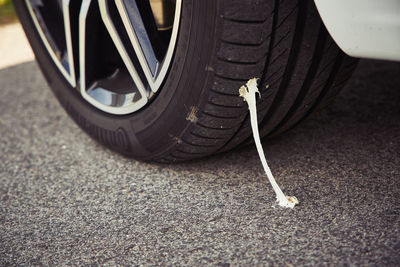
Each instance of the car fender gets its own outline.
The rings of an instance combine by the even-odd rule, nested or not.
[[[339,47],[346,53],[351,56],[365,58],[371,58],[393,60],[400,60],[400,0],[314,0],[321,17],[328,31]]]

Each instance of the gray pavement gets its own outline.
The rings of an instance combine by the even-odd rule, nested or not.
[[[400,265],[400,63],[395,63],[363,60],[352,79],[334,103],[293,130],[263,144],[272,170],[285,193],[299,197],[300,205],[292,210],[272,207],[275,196],[264,174],[255,149],[251,147],[195,162],[176,165],[148,164],[125,158],[106,149],[93,141],[76,126],[61,108],[44,81],[35,62],[29,62],[0,70],[0,265],[80,265],[93,264],[116,265],[215,265],[219,266],[267,264],[286,265],[322,264],[337,265]]]

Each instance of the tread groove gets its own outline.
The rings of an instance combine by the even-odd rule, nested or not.
[[[313,80],[317,73],[323,54],[325,44],[327,35],[322,25],[318,34],[318,38],[317,42],[313,56],[313,60],[308,71],[299,93],[294,102],[287,113],[283,118],[279,124],[271,131],[271,135],[275,132],[285,124],[295,113],[307,95],[308,92],[311,87]]]
[[[286,53],[288,49],[285,49],[272,60],[270,64],[273,65],[282,55]],[[277,72],[280,71],[281,68],[280,67],[277,71]],[[271,76],[273,76],[272,74]],[[274,73],[275,75],[275,72]]]
[[[259,60],[254,62],[243,62],[232,60],[227,59],[222,57],[217,57],[217,59],[223,62],[230,63],[230,64],[243,65],[257,65],[262,59]]]
[[[278,39],[280,40],[276,42],[272,48],[273,49],[279,45],[282,41],[288,37],[291,32],[290,28],[284,35],[284,36],[281,37],[281,39]],[[285,51],[287,50],[286,48]],[[272,62],[271,63],[272,65]]]
[[[253,44],[247,43],[246,44],[237,42],[230,41],[222,39],[221,40],[222,43],[244,47],[259,47],[265,43],[268,39],[268,37],[266,38],[260,42],[258,43]]]
[[[194,133],[193,131],[191,132],[190,133],[190,134],[196,137],[204,139],[213,140],[223,140],[223,138],[215,137],[210,137],[201,135],[197,133]]]
[[[295,12],[299,5],[297,3],[296,6],[290,11],[288,15],[284,17],[284,18],[276,27],[277,29],[281,27],[284,22]]]
[[[250,24],[261,24],[266,22],[269,17],[267,15],[265,19],[261,20],[252,20],[250,21],[248,20],[234,19],[223,16],[222,19],[226,21],[237,23]]]
[[[208,102],[209,104],[215,106],[224,108],[233,109],[243,109],[243,106],[232,106],[219,104],[209,101]]]
[[[215,147],[215,145],[201,145],[192,143],[182,138],[180,140],[184,143],[191,146],[198,147]]]
[[[219,128],[208,126],[205,125],[199,122],[196,122],[197,125],[204,128],[212,130],[225,131],[229,131],[233,129],[234,128]]]
[[[268,122],[272,115],[278,107],[280,102],[282,101],[285,95],[289,85],[289,81],[293,71],[294,71],[296,63],[298,59],[298,50],[300,49],[301,41],[303,37],[304,27],[306,19],[306,14],[307,8],[306,1],[304,5],[298,5],[299,9],[297,15],[296,24],[293,37],[292,44],[287,62],[291,62],[286,65],[284,73],[282,77],[282,81],[277,92],[269,110],[266,115],[259,124],[264,126]],[[293,11],[289,12],[293,14]]]
[[[236,119],[240,117],[241,116],[223,116],[212,114],[208,112],[203,110],[204,111],[200,111],[204,114],[208,116],[217,118],[222,119]]]
[[[296,125],[302,121],[312,113],[316,109],[330,89],[334,82],[337,74],[339,72],[341,64],[342,64],[344,55],[343,52],[339,51],[339,53],[337,57],[337,61],[335,62],[332,70],[324,87],[313,105],[303,117],[303,118],[298,121],[295,125]]]
[[[242,82],[247,82],[248,79],[242,79],[236,78],[226,77],[216,73],[214,75],[219,78],[228,80],[231,81],[240,82],[244,83]]]
[[[222,95],[235,97],[239,95],[237,94],[233,94],[225,92],[221,92],[211,88],[210,91],[211,91],[218,94]]]
[[[183,151],[182,149],[178,148],[177,147],[176,151],[184,154],[193,155],[204,155],[204,153],[197,152],[193,152]]]
[[[281,66],[277,69],[279,70],[277,70],[265,79],[265,81],[271,80],[271,78],[278,74],[279,74],[279,73],[282,69],[283,67]],[[280,76],[276,79],[278,80],[281,79],[282,76]],[[276,81],[275,79],[274,81]],[[270,83],[272,83],[271,81]]]

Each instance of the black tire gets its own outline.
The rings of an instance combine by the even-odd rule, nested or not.
[[[162,88],[151,103],[138,111],[127,115],[113,115],[99,110],[86,102],[78,92],[68,84],[55,66],[37,33],[23,0],[14,2],[18,14],[44,75],[59,101],[74,121],[91,136],[104,145],[122,154],[142,160],[153,160],[165,162],[195,159],[231,149],[252,140],[247,105],[238,95],[238,90],[249,78],[258,77],[262,97],[257,103],[261,137],[277,134],[288,129],[333,99],[350,76],[356,64],[356,60],[344,55],[332,40],[323,25],[312,0],[287,1],[255,0],[183,0],[181,20],[175,54],[166,79]]]

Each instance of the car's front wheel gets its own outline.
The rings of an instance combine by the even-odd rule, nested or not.
[[[291,127],[330,100],[346,82],[355,66],[355,60],[348,57],[340,51],[324,28],[312,1],[230,0],[152,0],[148,1],[104,0],[84,0],[80,1],[60,0],[26,0],[14,2],[17,11],[40,66],[57,98],[76,123],[91,136],[106,146],[119,152],[143,160],[173,161],[192,159],[231,149],[250,140],[251,131],[246,103],[239,97],[238,90],[249,78],[258,77],[262,97],[257,104],[261,135],[265,136],[279,133]]]

